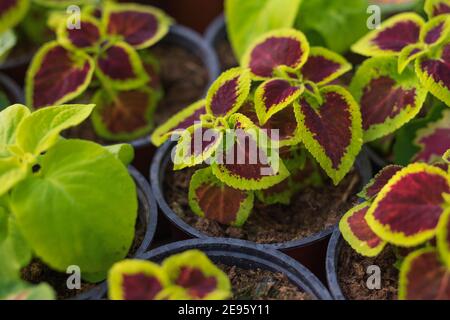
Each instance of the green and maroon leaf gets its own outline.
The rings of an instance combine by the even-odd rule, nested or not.
[[[340,55],[322,47],[312,47],[309,56],[305,65],[301,68],[301,72],[305,80],[311,81],[319,85],[324,85],[329,83],[351,70],[352,66]]]
[[[425,3],[424,9],[430,19],[439,15],[448,14],[450,14],[450,1],[448,0],[426,0]]]
[[[318,101],[317,97],[306,95],[300,100],[300,110],[299,115],[302,140],[309,152],[311,153],[335,184],[338,184],[353,166],[354,161],[360,150],[362,145],[361,113],[358,105],[350,93],[343,88],[338,86],[327,86],[320,89],[320,95],[322,101]]]
[[[177,143],[173,157],[174,166],[174,170],[179,170],[206,162],[213,156],[215,152],[220,146],[222,142],[223,132],[214,128],[213,126],[205,124],[198,123],[180,133],[180,137]]]
[[[70,50],[81,49],[91,51],[95,51],[100,42],[102,37],[100,24],[97,20],[88,16],[83,16],[80,22],[80,28],[68,29],[66,20],[62,19],[58,27],[57,34],[58,42],[62,45]]]
[[[108,295],[111,300],[155,300],[160,292],[166,287],[170,285],[169,279],[160,266],[149,261],[137,260],[123,260],[113,265],[108,274],[108,286],[109,290]]]
[[[424,24],[424,20],[417,14],[408,12],[396,15],[382,23],[379,28],[370,32],[351,47],[355,53],[370,57],[375,56],[398,55],[407,46],[418,42],[421,28]]]
[[[398,73],[401,74],[414,60],[423,55],[427,52],[428,49],[426,45],[422,43],[417,43],[419,44],[413,44],[409,45],[402,49],[398,58]]]
[[[429,164],[412,164],[398,172],[383,188],[379,193],[369,210],[366,218],[369,225],[374,232],[385,241],[400,246],[410,247],[418,245],[434,237],[436,233],[436,227],[443,212],[444,197],[443,194],[450,193],[450,178],[445,171],[430,165]]]
[[[299,115],[299,104],[294,103],[272,116],[262,126],[260,124],[253,101],[247,100],[240,109],[239,112],[247,117],[260,128],[266,131],[269,138],[278,142],[280,147],[295,145],[301,142],[301,137],[299,123],[300,120]]]
[[[166,35],[173,20],[167,16],[162,10],[148,5],[128,4],[109,4],[106,8],[102,21],[108,34],[115,36],[132,46],[138,49],[149,47],[157,42]]]
[[[250,90],[251,83],[250,74],[248,69],[237,67],[239,68],[233,68],[221,74],[214,82],[208,91],[206,99],[206,108],[207,112],[216,117],[225,117],[230,115],[238,110],[247,98]]]
[[[213,220],[226,225],[242,226],[245,222],[250,214],[253,207],[254,195],[252,191],[247,191],[235,189],[226,185],[214,176],[209,166],[208,168],[197,170],[191,179],[189,189],[189,204],[194,213],[202,217]]]
[[[256,89],[255,96],[255,108],[260,124],[265,124],[270,118],[290,105],[301,95],[304,90],[304,86],[301,84],[292,84],[287,80],[279,78],[274,78],[265,81]]]
[[[149,79],[146,71],[138,54],[133,47],[124,42],[119,42],[112,45],[107,45],[98,56],[96,62],[97,68],[95,69],[97,77],[112,87],[121,90],[135,89],[145,84]]]
[[[450,267],[450,207],[448,207],[442,216],[438,225],[437,238],[437,246],[442,260],[449,269]]]
[[[339,223],[339,228],[343,237],[352,248],[361,255],[372,257],[377,255],[382,251],[386,244],[386,242],[376,235],[371,229],[367,223],[365,217],[370,206],[370,202],[365,202],[358,205],[348,211],[342,218]]]
[[[417,74],[423,86],[431,92],[434,96],[443,101],[446,105],[450,106],[450,37],[439,46],[437,52],[424,55],[417,59],[415,65]]]
[[[414,144],[420,147],[420,151],[414,156],[413,160],[419,162],[433,163],[441,160],[443,155],[450,147],[450,110],[443,110],[442,118],[435,122],[428,123],[427,127],[417,131]]]
[[[444,161],[448,164],[450,164],[450,149],[448,149],[444,154],[442,158],[443,158]]]
[[[363,189],[358,195],[360,197],[366,200],[371,200],[375,198],[381,190],[397,172],[403,169],[403,167],[399,165],[388,165],[375,175],[375,176]]]
[[[93,98],[93,103],[97,104],[92,115],[93,126],[97,134],[104,139],[115,141],[130,141],[143,136],[149,133],[153,127],[153,115],[157,102],[154,91],[145,86],[138,89],[118,91],[115,92],[115,96],[111,96],[111,92],[100,89],[96,92]]]
[[[420,41],[426,44],[427,46],[432,47],[440,44],[448,37],[450,30],[450,19],[448,15],[440,15],[428,21],[422,28],[420,35]]]
[[[249,47],[243,57],[241,65],[250,68],[252,74],[255,79],[268,79],[275,75],[278,67],[286,67],[293,70],[299,70],[306,62],[308,58],[310,48],[307,40],[303,33],[294,29],[279,29],[267,33],[256,39]]]
[[[174,255],[164,260],[162,267],[173,285],[183,289],[190,299],[202,299],[221,300],[229,298],[231,294],[231,286],[230,281],[225,273],[211,262],[204,252],[196,250],[190,250],[179,254]]]
[[[94,61],[86,54],[81,51],[72,52],[55,42],[50,42],[42,47],[36,54],[27,73],[26,86],[26,97],[28,105],[35,108],[62,104],[73,99],[82,93],[88,86],[91,80],[94,69]]]
[[[399,299],[404,300],[450,300],[450,271],[448,267],[442,264],[437,250],[434,248],[424,248],[416,251],[408,255],[403,262],[401,267],[399,279]]]
[[[288,177],[289,173],[279,156],[277,152],[277,143],[268,138],[264,132],[251,125],[247,128],[238,128],[234,130],[227,130],[224,140],[223,148],[219,149],[216,153],[216,159],[211,165],[214,175],[225,184],[231,187],[241,190],[259,190],[268,188],[279,183]],[[234,121],[240,126],[245,121],[236,117]],[[245,119],[250,122],[248,118]]]
[[[20,22],[28,11],[30,0],[2,0],[0,3],[0,34],[7,30],[12,28]]]
[[[359,103],[361,107],[362,120],[364,133],[364,141],[369,142],[387,135],[393,132],[415,117],[419,112],[422,107],[426,97],[427,91],[420,83],[412,69],[405,69],[403,73],[399,74],[398,71],[397,59],[394,57],[377,57],[366,60],[358,70],[350,86],[350,90],[355,98]]]
[[[192,104],[171,117],[171,118],[157,128],[153,133],[151,137],[151,140],[154,145],[159,146],[165,142],[170,136],[175,133],[180,132],[194,125],[195,123],[200,121],[200,116],[206,114],[206,101],[207,100],[203,99]]]

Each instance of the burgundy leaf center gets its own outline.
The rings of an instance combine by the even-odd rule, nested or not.
[[[293,67],[297,65],[303,55],[303,51],[301,48],[300,42],[296,39],[288,37],[271,37],[256,46],[251,53],[250,62],[250,67],[253,73],[262,77],[271,77],[275,67],[282,65]]]
[[[405,47],[410,44],[418,43],[420,32],[420,28],[417,24],[412,21],[402,21],[404,22],[399,22],[392,26],[380,32],[377,37],[372,40],[377,46],[384,50],[389,50],[399,52]]]
[[[355,236],[361,241],[366,243],[370,248],[374,248],[381,244],[381,240],[372,230],[368,225],[365,219],[366,214],[368,209],[368,206],[356,212],[348,218],[348,223],[350,228]]]
[[[434,80],[444,86],[448,89],[450,89],[450,44],[447,44],[443,50],[442,58],[439,60],[433,60],[431,59],[422,61],[422,67],[425,71],[427,73],[432,76]]]
[[[299,87],[291,86],[288,81],[278,79],[274,80],[268,82],[264,87],[263,102],[264,100],[267,111],[272,107],[282,103],[285,101],[299,90]]]
[[[444,201],[442,193],[450,193],[450,188],[445,178],[439,175],[420,172],[409,174],[392,186],[390,191],[379,203],[374,213],[374,217],[384,225],[388,225],[392,232],[401,232],[408,236],[412,235],[435,228],[443,211],[442,206]]]
[[[443,22],[433,28],[426,34],[425,41],[428,44],[432,44],[436,42],[440,37],[443,31],[443,30],[445,23]]]
[[[232,109],[235,104],[237,100],[238,95],[239,77],[236,77],[223,83],[213,96],[211,102],[211,110],[215,116],[223,116]]]
[[[136,77],[131,64],[130,57],[126,51],[122,47],[116,46],[112,46],[105,51],[98,59],[98,65],[104,74],[111,78],[115,80],[126,80],[131,79]]]
[[[205,276],[202,270],[195,268],[182,266],[180,271],[176,284],[186,289],[192,297],[199,298],[201,299],[216,289],[217,285],[217,279],[213,276]]]
[[[372,79],[368,86],[365,87],[361,99],[361,110],[363,122],[363,129],[368,130],[371,126],[385,123],[386,119],[391,119],[398,115],[405,107],[414,105],[416,92],[415,89],[405,90],[400,87],[395,87],[396,83],[394,80],[386,76],[382,76],[376,79]]]
[[[127,274],[123,275],[122,286],[124,296],[124,300],[153,300],[158,293],[162,290],[162,286],[158,279],[154,277],[142,273],[136,274]]]
[[[74,29],[68,30],[68,36],[73,45],[77,47],[82,48],[93,46],[100,38],[100,34],[98,28],[93,24],[85,21],[81,21],[80,29]]]
[[[321,145],[325,153],[332,163],[333,169],[338,169],[350,143],[352,138],[352,117],[349,104],[341,95],[333,92],[329,92],[324,95],[324,104],[320,106],[320,110],[316,111],[304,98],[301,102],[302,111],[305,116],[305,125],[312,134],[314,139]]]
[[[112,12],[109,18],[108,29],[108,33],[121,35],[124,37],[125,41],[132,45],[139,45],[152,38],[156,33],[158,29],[158,20],[153,14],[133,11],[125,11],[121,12]]]
[[[322,56],[310,56],[307,62],[302,68],[302,73],[305,79],[318,83],[324,80],[339,70],[340,64],[330,60]]]

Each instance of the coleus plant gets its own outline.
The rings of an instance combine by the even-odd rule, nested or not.
[[[447,153],[440,162],[433,165],[421,163],[415,163],[404,167],[396,165],[386,166],[364,189],[360,195],[365,201],[348,211],[341,220],[339,226],[344,238],[355,251],[362,255],[370,257],[378,255],[387,244],[397,247],[413,248],[405,258],[400,256],[399,299],[450,299],[450,176]]]
[[[108,270],[113,263],[122,259],[127,255],[133,239],[137,213],[137,200],[136,187],[125,166],[133,159],[133,148],[128,145],[116,145],[104,147],[90,141],[78,140],[67,140],[60,137],[61,131],[79,124],[89,116],[93,109],[94,105],[65,105],[42,108],[32,113],[26,106],[15,104],[0,112],[0,266],[0,295],[5,296],[16,293],[16,289],[27,288],[20,279],[20,269],[28,264],[34,256],[54,270],[65,272],[68,266],[75,265],[80,267],[82,278],[94,283],[105,278]]]
[[[415,117],[421,109],[425,101],[428,91],[447,105],[450,105],[450,65],[450,0],[426,0],[425,9],[430,20],[426,21],[420,16],[413,12],[402,13],[390,18],[353,45],[352,50],[357,53],[367,56],[372,57],[364,62],[355,75],[350,86],[350,90],[361,106],[364,135],[364,141],[368,142],[389,135]]]
[[[267,204],[288,203],[294,191],[306,183],[312,183],[316,180],[314,175],[305,176],[301,170],[307,167],[313,173],[316,162],[310,160],[309,153],[313,156],[336,185],[351,168],[362,144],[361,115],[357,104],[349,92],[342,86],[328,84],[352,68],[344,58],[324,48],[310,47],[302,32],[292,29],[280,29],[268,33],[256,40],[245,55],[241,67],[226,71],[213,83],[205,99],[195,103],[175,115],[155,131],[151,139],[157,147],[174,134],[180,136],[174,154],[175,170],[206,163],[207,167],[199,170],[193,175],[190,183],[189,198],[190,207],[198,215],[227,224],[241,226],[247,219],[253,207],[254,195]],[[230,164],[223,161],[223,154],[234,159],[246,160]],[[262,157],[251,164],[252,151]],[[227,134],[230,130],[236,134],[231,139]],[[252,82],[260,84],[253,91]],[[277,130],[277,136],[273,134],[272,128]]]
[[[79,29],[68,29],[66,19],[60,19],[57,28],[57,39],[42,46],[33,59],[27,74],[26,85],[26,99],[29,105],[36,108],[68,102],[81,95],[91,85],[92,90],[99,85],[91,100],[96,106],[92,116],[93,126],[99,136],[112,140],[131,140],[148,132],[152,127],[152,115],[161,94],[160,89],[155,82],[157,66],[152,58],[147,55],[140,56],[137,50],[148,48],[165,36],[171,23],[171,19],[158,9],[153,7],[135,4],[118,4],[107,2],[100,7],[88,6],[82,11]]]
[[[161,265],[149,261],[139,260],[125,260],[114,264],[108,274],[109,296],[110,300],[223,300],[231,297],[231,285],[229,280],[225,273],[212,263],[207,256],[203,252],[196,250],[191,250],[173,255],[163,261]]]

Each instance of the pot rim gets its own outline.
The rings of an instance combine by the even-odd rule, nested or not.
[[[222,13],[213,20],[206,29],[204,33],[204,38],[207,43],[213,48],[215,47],[216,43],[219,39],[219,37],[225,33],[226,35],[226,28],[225,15]]]
[[[182,220],[170,207],[166,201],[162,189],[162,182],[165,177],[165,170],[169,162],[170,152],[175,142],[167,141],[157,150],[151,164],[149,176],[153,192],[157,202],[163,213],[175,226],[187,234],[193,237],[202,239],[213,238],[199,231]],[[264,247],[279,250],[287,250],[299,248],[311,245],[331,235],[336,225],[334,225],[307,237],[280,243],[262,244]],[[362,178],[360,184],[364,185],[368,183],[372,176],[371,166],[366,154],[364,147],[354,164]]]
[[[339,283],[337,275],[338,261],[340,250],[342,243],[342,238],[341,233],[338,227],[335,227],[327,247],[325,268],[326,270],[326,274],[327,284],[331,294],[335,300],[346,300]]]

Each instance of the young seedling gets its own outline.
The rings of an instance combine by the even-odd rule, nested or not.
[[[94,127],[98,135],[104,138],[114,140],[132,140],[150,131],[152,127],[152,115],[161,93],[150,81],[155,74],[155,68],[150,62],[141,58],[137,50],[148,48],[160,40],[168,31],[171,20],[160,10],[152,7],[134,4],[117,4],[106,2],[101,8],[87,7],[81,14],[80,28],[68,29],[66,19],[59,19],[57,25],[57,40],[45,44],[34,57],[28,72],[26,82],[26,98],[29,105],[36,108],[68,102],[82,94],[90,86],[95,87],[94,75],[101,86],[92,97],[92,102],[97,105],[92,117]]]
[[[66,105],[42,108],[32,113],[26,106],[15,104],[0,112],[0,262],[2,273],[0,281],[0,296],[8,296],[24,286],[20,279],[20,269],[28,265],[34,255],[52,269],[61,272],[66,272],[68,266],[77,265],[81,271],[81,277],[87,281],[96,282],[105,279],[107,271],[113,263],[124,258],[127,254],[134,237],[137,212],[137,197],[135,183],[128,173],[126,166],[133,158],[133,148],[128,145],[117,145],[106,148],[90,141],[62,139],[60,134],[63,130],[77,125],[87,118],[93,110],[94,105]]]
[[[400,166],[393,165],[385,168],[367,185],[360,195],[365,201],[347,212],[341,220],[339,226],[344,238],[355,251],[362,255],[370,257],[377,256],[387,244],[399,247],[414,248],[418,247],[403,260],[400,267],[399,294],[399,299],[450,299],[449,283],[450,275],[449,235],[450,225],[449,221],[450,213],[450,173],[448,164],[441,163],[434,165],[414,163],[404,168]],[[434,238],[438,239],[436,246],[431,243]]]
[[[223,300],[231,297],[231,285],[229,280],[225,273],[212,263],[209,259],[203,252],[196,250],[190,250],[179,254],[174,255],[164,260],[161,265],[149,261],[135,260],[126,260],[116,263],[111,269],[108,276],[109,296],[110,300]]]
[[[206,163],[207,167],[199,170],[192,176],[189,191],[189,204],[195,214],[224,223],[242,227],[252,210],[255,196],[266,204],[282,203],[288,204],[293,194],[306,185],[317,184],[320,179],[315,159],[336,185],[351,169],[362,144],[361,115],[357,104],[349,92],[343,87],[329,84],[350,69],[350,65],[340,56],[324,48],[310,48],[305,36],[299,31],[292,29],[280,29],[264,35],[253,43],[244,57],[243,66],[226,71],[213,83],[205,99],[191,105],[174,116],[152,134],[152,142],[158,147],[172,135],[179,137],[174,153],[175,170]],[[252,91],[252,82],[257,83],[256,89]]]
[[[370,32],[352,47],[354,52],[367,56],[372,57],[364,62],[357,72],[349,88],[361,106],[364,135],[364,141],[368,142],[389,135],[418,115],[424,103],[428,91],[446,104],[450,106],[450,70],[448,66],[450,62],[450,18],[449,14],[450,0],[427,0],[424,5],[429,17],[428,22],[416,13],[402,13],[390,18],[381,24],[379,28]]]

